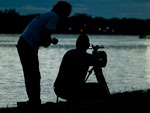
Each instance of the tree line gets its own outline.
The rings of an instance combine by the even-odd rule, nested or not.
[[[145,35],[150,34],[150,19],[145,19],[147,20],[142,19],[130,18],[121,18],[123,19],[115,18],[108,19],[101,17],[94,17],[94,18],[86,14],[82,14],[78,13],[70,17],[64,21],[62,22],[60,22],[60,24],[57,28],[55,33],[72,34],[84,33],[91,34],[112,34],[119,35]],[[9,9],[8,11],[7,9],[3,11],[0,11],[0,33],[21,33],[32,19],[41,14],[37,14],[27,15],[22,16],[13,9]]]

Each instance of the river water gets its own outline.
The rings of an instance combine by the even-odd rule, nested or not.
[[[104,75],[111,93],[130,91],[139,90],[146,90],[150,88],[150,40],[146,39],[141,39],[137,36],[109,35],[89,35],[90,40],[91,44],[98,45],[104,45],[105,47],[103,50],[107,52],[108,58],[108,62],[107,67],[103,69]],[[26,94],[22,69],[16,48],[16,45],[20,35],[18,34],[0,34],[0,108],[5,107],[16,106],[16,103],[20,101],[25,101],[28,99]],[[46,48],[39,48],[39,56],[41,76],[41,98],[43,103],[51,101],[54,102],[56,101],[56,96],[53,90],[53,84],[56,78],[62,58],[67,50],[75,48],[75,43],[78,35],[55,34],[51,36],[59,39],[59,45],[53,46]],[[91,75],[88,80],[94,82],[96,81],[95,76]],[[91,49],[86,52],[92,53]]]

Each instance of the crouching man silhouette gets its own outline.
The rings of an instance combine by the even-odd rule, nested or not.
[[[99,98],[106,97],[109,95],[109,91],[108,91],[106,86],[105,85],[100,83],[102,77],[95,77],[98,79],[98,83],[89,84],[85,82],[85,81],[89,67],[90,66],[95,66],[100,68],[105,67],[107,62],[107,58],[102,59],[98,59],[95,55],[91,54],[90,54],[86,52],[89,47],[90,44],[88,36],[84,34],[81,35],[80,34],[76,42],[76,49],[73,49],[66,52],[62,60],[58,74],[54,84],[54,90],[57,96],[67,100],[69,102],[80,102],[85,99],[94,98]],[[103,76],[102,73],[97,76]]]

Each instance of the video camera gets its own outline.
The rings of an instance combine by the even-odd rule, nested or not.
[[[103,49],[104,47],[104,45],[98,46],[100,45],[95,45],[95,46],[91,44],[89,48],[92,48],[93,49],[92,54],[95,56],[99,59],[107,59],[107,55],[105,51],[100,51],[97,49]]]

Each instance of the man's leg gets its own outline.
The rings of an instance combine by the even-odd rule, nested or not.
[[[41,102],[40,95],[40,75],[39,66],[38,55],[38,51],[27,45],[23,43],[24,44],[20,46],[22,47],[18,47],[18,51],[20,58],[24,74],[25,84],[27,93],[29,100],[29,104],[33,105],[35,104],[39,104],[39,106]]]
[[[109,97],[109,93],[105,87],[99,83],[85,83],[85,84],[81,89],[82,94],[81,92],[83,99],[87,100],[85,99],[107,99]]]

